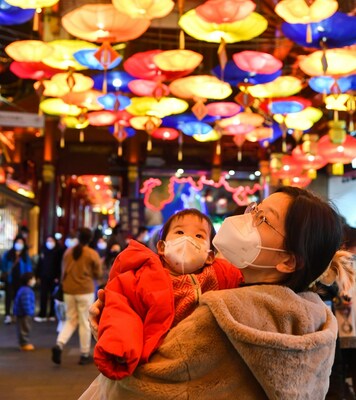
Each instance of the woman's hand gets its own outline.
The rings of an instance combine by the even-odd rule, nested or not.
[[[98,295],[98,299],[92,304],[89,310],[89,323],[93,337],[94,337],[96,341],[98,338],[98,325],[105,301],[105,292],[103,289],[99,289],[97,295]]]

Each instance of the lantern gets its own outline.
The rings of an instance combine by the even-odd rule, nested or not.
[[[321,154],[317,153],[318,154],[305,153],[302,146],[298,145],[292,150],[292,154],[293,158],[297,160],[302,166],[304,170],[317,170],[324,167],[328,162]]]
[[[224,99],[229,96],[232,92],[230,85],[224,82],[213,76],[207,75],[195,75],[188,77],[177,79],[170,83],[169,88],[172,94],[178,97],[185,99],[192,99],[195,97],[206,99],[214,99],[219,100]]]
[[[41,62],[31,63],[33,62],[19,62],[15,61],[10,64],[10,68],[11,72],[17,76],[22,79],[26,79],[37,80],[48,79],[57,73],[61,72],[61,70],[52,68],[46,65]]]
[[[203,56],[199,53],[190,50],[180,49],[174,50],[168,50],[160,52],[153,56],[153,60],[157,67],[163,71],[188,71],[192,72],[203,60]]]
[[[253,12],[242,20],[229,23],[215,24],[217,23],[210,23],[199,17],[195,9],[191,9],[180,17],[178,23],[185,33],[198,40],[215,43],[221,43],[222,39],[226,43],[232,43],[250,40],[260,35],[267,29],[268,23],[264,17],[257,13]]]
[[[337,12],[330,17],[309,25],[301,24],[296,24],[282,23],[282,31],[285,36],[301,46],[310,47],[318,49],[325,48],[339,48],[354,44],[356,40],[356,34],[354,28],[356,21],[356,17],[339,12]],[[310,34],[308,42],[307,40],[307,35]]]
[[[217,130],[213,129],[207,133],[203,135],[197,134],[192,135],[193,139],[194,139],[199,142],[205,142],[216,141],[220,139],[221,137],[221,135]]]
[[[65,70],[71,68],[78,71],[86,69],[87,68],[77,62],[74,57],[74,53],[81,49],[88,48],[97,48],[97,46],[91,43],[85,41],[77,40],[67,40],[61,39],[49,42],[49,44],[54,50],[51,54],[43,59],[42,62],[50,67]]]
[[[266,83],[253,86],[249,86],[245,89],[254,97],[263,98],[286,97],[291,96],[301,91],[303,87],[302,83],[300,79],[292,76],[281,76],[271,82]]]
[[[320,76],[312,77],[309,81],[309,86],[315,91],[319,93],[325,94],[338,93],[344,93],[348,91],[348,90],[352,90],[353,79],[356,75],[351,75],[349,76],[335,78],[331,76]]]
[[[273,56],[271,54],[257,51],[241,51],[243,52],[233,54],[232,58],[236,65],[242,70],[251,72],[253,74],[272,74],[276,72],[282,68],[283,64],[282,62]]]
[[[149,19],[160,18],[167,16],[173,9],[175,3],[171,0],[155,0],[151,1],[139,0],[113,0],[112,2],[115,8],[121,13],[129,16],[135,19],[145,18]]]
[[[288,129],[294,129],[302,131],[309,130],[316,122],[320,120],[324,113],[319,109],[312,107],[307,107],[302,110],[297,112],[287,114],[286,117],[280,114],[276,114],[272,117],[279,123],[284,123]]]
[[[77,116],[80,114],[82,110],[78,107],[74,105],[66,104],[62,99],[56,98],[49,98],[51,99],[46,99],[40,102],[39,108],[43,112],[50,115],[60,116],[64,115],[67,116]]]
[[[246,134],[246,140],[250,141],[251,142],[263,141],[267,139],[270,139],[273,135],[273,129],[268,127],[259,127],[255,128]]]
[[[300,60],[299,66],[302,71],[308,75],[313,76],[326,75],[336,75],[338,76],[352,74],[356,68],[356,62],[355,51],[351,49],[329,49],[325,50],[315,51],[304,58]]]
[[[121,13],[111,4],[86,4],[76,8],[63,16],[61,21],[65,30],[72,35],[81,39],[93,42],[102,42],[107,40],[111,42],[123,42],[135,39],[142,35],[148,28],[150,24],[150,20],[145,18],[135,19]]]
[[[105,73],[98,74],[93,76],[92,77],[94,81],[94,88],[98,90],[103,90],[104,93],[109,92],[115,92],[119,91],[124,92],[129,92],[128,83],[135,78],[125,72],[121,71],[110,71],[105,74]]]
[[[136,79],[129,82],[128,87],[133,94],[137,96],[142,96],[153,97],[157,99],[157,100],[165,96],[168,96],[170,93],[168,86],[162,83],[149,80],[140,79]]]
[[[102,95],[97,98],[98,102],[107,110],[123,110],[131,104],[131,99],[125,96],[112,93],[107,93],[109,94]]]
[[[102,110],[104,106],[98,102],[98,98],[102,93],[94,90],[88,90],[80,92],[70,92],[63,96],[62,95],[62,99],[65,103],[70,104],[76,105],[80,107],[86,108],[88,110]]]
[[[209,0],[195,8],[197,15],[204,20],[210,23],[220,24],[225,23],[229,23],[241,20],[249,16],[255,9],[256,5],[253,1],[247,0]]]
[[[24,40],[20,41],[15,41],[11,43],[5,47],[5,52],[12,58],[16,61],[23,62],[41,62],[43,58],[47,57],[53,52],[53,48],[48,44],[42,41],[38,40]]]
[[[34,9],[27,9],[19,7],[12,6],[4,0],[0,0],[0,25],[17,25],[22,24],[30,20],[34,17],[36,10]]]
[[[122,58],[120,55],[113,59],[109,61],[106,67],[97,59],[95,55],[98,51],[98,49],[83,49],[74,53],[73,56],[77,62],[86,67],[90,69],[102,70],[107,69],[112,69],[118,66],[122,60]]]
[[[322,155],[329,163],[335,163],[348,164],[352,162],[356,155],[356,139],[349,135],[346,135],[344,142],[341,144],[336,144],[331,141],[329,135],[323,135],[318,142],[318,153]]]
[[[181,125],[181,128],[182,132],[188,136],[199,135],[203,135],[207,134],[213,129],[210,125],[200,121],[191,121],[189,122],[185,122],[185,123]]]
[[[233,116],[237,114],[241,111],[241,106],[233,102],[214,102],[206,105],[207,114],[221,118],[225,117],[229,117]]]
[[[160,127],[156,129],[151,134],[153,138],[164,140],[169,140],[169,141],[177,139],[179,135],[179,131],[177,129],[166,127]]]
[[[306,42],[310,43],[312,41],[310,23],[314,22],[318,22],[331,16],[337,11],[339,5],[337,1],[333,0],[315,0],[310,5],[304,0],[282,0],[275,6],[275,12],[288,23],[296,24],[300,23],[307,24]]]
[[[94,111],[87,114],[87,117],[90,125],[97,126],[108,126],[113,125],[116,121],[117,118],[116,113],[107,110],[104,110],[100,111]]]
[[[159,100],[157,100],[151,97],[136,97],[131,99],[131,104],[127,107],[127,111],[133,115],[139,116],[140,115],[153,115],[157,117],[162,118],[168,115],[175,114],[179,114],[187,110],[189,105],[186,101],[180,99],[164,97]]]

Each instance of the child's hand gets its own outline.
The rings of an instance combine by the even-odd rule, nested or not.
[[[98,294],[97,292],[98,298],[91,306],[89,310],[89,317],[88,319],[92,334],[96,341],[98,338],[98,325],[105,301],[105,292],[103,289],[99,289]]]

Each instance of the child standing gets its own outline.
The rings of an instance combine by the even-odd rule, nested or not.
[[[169,329],[192,313],[199,303],[201,294],[210,290],[218,290],[237,287],[244,281],[240,271],[226,260],[215,258],[212,242],[215,232],[213,225],[208,217],[196,209],[186,209],[171,216],[162,229],[160,239],[157,245],[158,255],[137,241],[131,240],[128,247],[117,257],[110,272],[109,281],[105,289],[105,306],[99,323],[98,340],[94,352],[94,358],[99,370],[106,376],[112,379],[120,379],[133,373],[139,363],[144,363],[160,344]]]
[[[32,272],[28,272],[21,275],[21,286],[16,295],[14,302],[14,314],[17,318],[17,332],[20,349],[24,351],[31,351],[35,349],[33,345],[30,342],[30,334],[32,327],[32,319],[35,313],[35,294],[32,288],[33,288],[36,282],[35,276]]]

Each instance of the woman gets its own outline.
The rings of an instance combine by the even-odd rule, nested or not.
[[[66,305],[66,320],[57,338],[56,344],[52,349],[52,361],[57,364],[61,364],[61,357],[62,351],[65,345],[69,340],[79,325],[80,359],[78,364],[83,365],[91,363],[93,358],[90,356],[91,340],[91,334],[88,319],[90,305],[95,301],[95,296],[94,279],[100,278],[102,273],[100,257],[96,251],[88,246],[92,237],[90,229],[86,228],[79,229],[78,239],[79,243],[75,246],[66,250],[63,256],[62,265],[62,284],[64,295],[64,301]]]
[[[162,344],[147,364],[139,366],[133,375],[119,381],[112,381],[100,375],[80,399],[164,399],[228,399],[303,399],[322,400],[327,392],[337,333],[337,323],[332,313],[316,293],[309,291],[309,286],[323,274],[341,244],[342,232],[340,217],[330,205],[304,189],[284,187],[267,198],[258,206],[249,207],[246,214],[230,217],[225,220],[215,238],[213,243],[223,257],[242,269],[247,285],[242,288],[208,292],[204,294],[196,311],[170,331]],[[92,325],[96,324],[94,316],[100,313],[100,303],[92,308]]]
[[[11,313],[11,307],[17,292],[21,285],[21,275],[28,272],[32,272],[33,269],[25,239],[19,235],[15,237],[12,248],[5,252],[3,255],[1,263],[1,278],[5,283],[5,315],[4,324],[11,324],[12,320]]]

